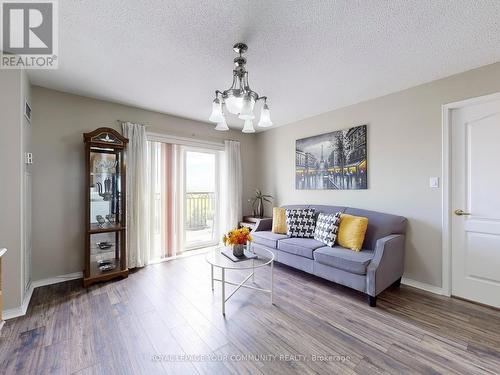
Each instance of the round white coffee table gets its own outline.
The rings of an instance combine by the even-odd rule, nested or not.
[[[224,247],[219,247],[206,253],[206,260],[211,266],[211,287],[214,292],[214,282],[216,281],[221,282],[222,290],[222,314],[225,315],[225,303],[233,296],[236,291],[242,287],[259,291],[269,293],[271,297],[271,303],[273,303],[273,284],[274,274],[273,276],[274,255],[271,251],[264,249],[259,249],[258,257],[257,258],[236,262],[231,260],[221,253],[222,250],[227,249]],[[255,278],[255,269],[266,266],[270,264],[271,280],[271,284],[270,289],[265,289],[245,284],[251,277],[253,282]],[[226,280],[225,275],[226,270],[251,270],[252,272],[247,276],[240,283],[236,283]],[[225,288],[226,283],[237,287],[226,297]],[[214,267],[221,269],[221,279],[215,278],[214,275]]]

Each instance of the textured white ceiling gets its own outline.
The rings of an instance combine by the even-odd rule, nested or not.
[[[278,126],[344,106],[484,65],[500,61],[500,0],[460,0],[326,1],[213,0],[209,1],[191,0],[162,1],[158,0],[63,0],[59,2],[60,26],[60,48],[59,69],[55,71],[30,71],[29,76],[34,84],[72,93],[118,102],[207,122],[214,90],[227,88],[231,83],[234,53],[231,45],[241,40],[248,44],[247,65],[251,87],[260,94],[268,96],[273,121]],[[233,118],[229,123],[241,128],[243,122]]]

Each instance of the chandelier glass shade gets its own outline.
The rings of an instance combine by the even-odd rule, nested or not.
[[[259,121],[258,126],[261,127],[269,127],[273,125],[273,124],[270,118],[270,112],[268,107],[267,104],[264,104],[261,110],[260,120]]]
[[[216,128],[215,126],[215,130],[224,131],[229,130],[229,127],[227,126],[226,119],[223,115],[221,121],[218,122]],[[221,110],[221,114],[222,116],[222,112]]]
[[[233,114],[239,114],[243,105],[243,96],[240,94],[236,95],[232,94],[229,94],[225,100],[225,104],[228,111]]]
[[[225,131],[229,130],[229,128],[224,118],[220,123],[219,122],[215,128],[215,130],[221,131]]]
[[[255,118],[254,109],[258,101],[263,101],[263,105],[260,112],[260,119],[258,125],[260,127],[268,127],[273,125],[270,118],[270,112],[267,103],[267,97],[258,95],[257,93],[250,89],[248,81],[248,73],[245,68],[246,59],[241,55],[249,49],[244,43],[236,43],[232,49],[240,55],[234,59],[235,67],[233,71],[233,81],[231,87],[224,91],[216,90],[209,121],[217,123],[216,130],[228,130],[227,124],[225,118],[225,110],[234,115],[237,115],[239,119],[244,120],[244,127],[242,131],[246,133],[256,132],[253,126],[253,121]]]
[[[217,97],[213,102],[212,107],[212,112],[210,116],[209,121],[219,123],[223,121],[225,122],[225,119],[223,115],[222,108],[220,101]]]
[[[253,126],[253,121],[250,119],[248,119],[244,121],[244,126],[242,130],[243,133],[254,133],[255,131],[255,130]]]

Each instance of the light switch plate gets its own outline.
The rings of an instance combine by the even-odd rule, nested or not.
[[[430,189],[431,188],[439,188],[439,177],[430,177],[429,182]]]

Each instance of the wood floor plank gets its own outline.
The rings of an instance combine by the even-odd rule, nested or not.
[[[41,348],[39,360],[36,367],[36,373],[38,374],[65,375],[70,373],[70,347],[67,341],[59,341]]]
[[[15,358],[11,358],[15,364],[13,368],[7,364],[5,367],[8,371],[13,371],[20,374],[36,374],[36,371],[40,357],[45,331],[45,327],[37,328],[32,330],[20,333],[17,343],[17,347],[15,351]]]
[[[246,358],[244,353],[231,343],[229,343],[219,348],[215,352],[216,355],[221,356],[222,359],[225,360],[225,364],[231,373],[237,375],[241,374],[254,375],[264,374],[264,365],[262,361],[257,361]]]
[[[140,327],[139,320],[134,314],[125,314],[116,319],[116,323],[119,333],[120,339],[126,351],[125,355],[127,356],[130,361],[132,366],[131,373],[144,375],[160,373],[167,373],[165,369],[160,361],[154,361],[153,357],[155,350],[149,338]]]
[[[154,350],[151,354],[154,360],[162,363],[163,366],[168,374],[193,374],[197,372],[191,361],[185,360],[181,360],[182,356],[186,354],[172,335],[168,327],[164,322],[164,317],[154,310],[153,312],[148,312],[138,318],[138,324],[141,330],[149,339],[152,344]]]
[[[429,336],[425,336],[422,341],[418,346],[418,347],[422,346],[436,354],[454,361],[460,361],[460,367],[466,367],[469,373],[496,373],[500,368],[497,364],[493,364],[476,355],[477,354],[457,347]]]
[[[192,363],[200,374],[230,374],[229,368],[225,366],[224,362],[219,362],[215,360],[211,360],[210,356],[213,352],[192,328],[192,327],[188,325],[186,326],[178,326],[170,330],[170,331],[175,339],[179,344],[187,356],[193,357]]]

